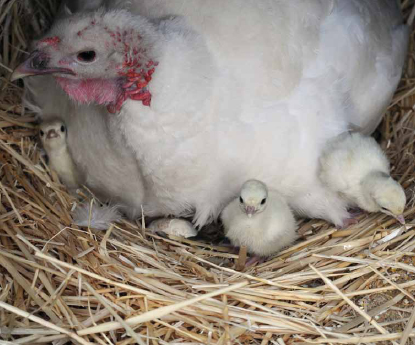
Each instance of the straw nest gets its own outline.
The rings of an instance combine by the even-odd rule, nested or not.
[[[75,201],[50,174],[39,153],[33,116],[21,107],[22,85],[8,83],[7,79],[11,70],[24,55],[29,40],[47,27],[55,9],[55,1],[27,0],[0,0],[1,49],[0,140],[0,344],[135,344],[314,344],[332,344],[409,343],[414,336],[415,242],[414,171],[415,119],[413,106],[415,102],[415,40],[412,32],[407,65],[401,84],[378,132],[378,136],[392,162],[394,175],[406,189],[409,202],[406,213],[407,225],[403,228],[393,219],[382,214],[362,215],[358,225],[340,232],[323,221],[302,221],[300,231],[305,238],[266,263],[242,272],[236,270],[239,256],[231,253],[227,248],[215,247],[205,243],[162,237],[148,233],[138,224],[123,222],[101,232],[74,226],[71,221],[71,207]],[[415,1],[401,0],[406,20],[411,16]]]

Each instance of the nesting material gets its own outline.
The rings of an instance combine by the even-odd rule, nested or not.
[[[402,81],[377,134],[392,163],[392,174],[405,188],[408,201],[405,217],[407,224],[403,227],[394,219],[383,214],[362,214],[356,226],[339,231],[323,221],[316,220],[300,222],[301,240],[265,263],[244,271],[237,271],[238,256],[225,247],[216,247],[206,243],[172,237],[164,238],[147,231],[138,223],[123,221],[102,231],[74,225],[71,216],[74,200],[50,173],[41,156],[36,139],[35,118],[21,106],[22,84],[8,83],[10,72],[24,56],[32,34],[38,34],[48,26],[56,8],[56,1],[26,0],[0,1],[0,81],[0,344],[168,344],[366,344],[373,343],[414,344],[415,262],[415,156],[415,61],[415,40],[412,32],[407,65]],[[413,18],[414,0],[401,0],[406,20]]]

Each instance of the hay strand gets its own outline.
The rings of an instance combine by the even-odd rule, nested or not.
[[[35,322],[43,326],[64,334],[75,340],[81,344],[84,345],[91,345],[91,343],[78,336],[77,334],[70,332],[63,328],[59,327],[54,324],[44,320],[41,318],[34,316],[29,313],[12,306],[6,303],[0,301],[0,307],[11,312]]]

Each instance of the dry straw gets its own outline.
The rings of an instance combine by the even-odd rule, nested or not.
[[[377,343],[408,344],[414,341],[415,240],[414,156],[415,134],[414,98],[415,88],[415,40],[412,32],[407,65],[399,88],[379,130],[381,142],[392,162],[393,174],[404,185],[409,200],[406,213],[407,225],[403,229],[391,218],[381,214],[363,215],[356,226],[340,231],[320,220],[302,222],[300,231],[304,238],[271,260],[247,271],[237,271],[236,267],[243,259],[223,248],[204,243],[146,234],[139,225],[125,221],[103,232],[77,228],[71,222],[71,208],[75,200],[69,196],[63,187],[49,175],[37,148],[33,115],[25,112],[21,105],[22,85],[8,82],[9,73],[24,56],[29,40],[46,28],[54,14],[56,3],[52,0],[0,0],[0,269],[0,344],[171,344],[366,344]],[[414,19],[414,0],[401,0],[406,21]]]

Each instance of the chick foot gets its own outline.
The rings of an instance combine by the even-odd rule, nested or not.
[[[339,229],[345,229],[351,226],[358,224],[359,222],[357,219],[353,218],[348,218],[343,220],[343,224],[342,225],[337,227]]]

